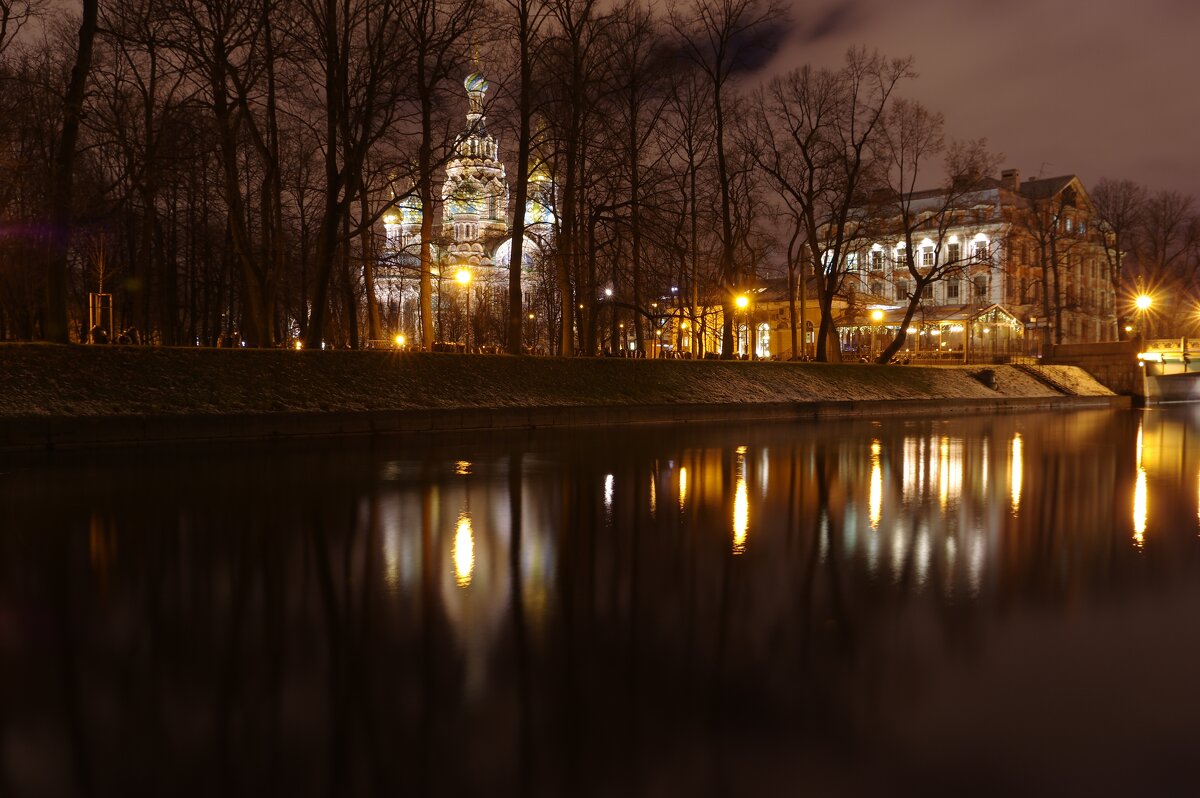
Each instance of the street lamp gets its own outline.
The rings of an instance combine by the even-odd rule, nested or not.
[[[1148,294],[1144,293],[1140,293],[1135,298],[1134,304],[1137,311],[1138,319],[1138,334],[1144,338],[1148,337],[1145,328],[1146,315],[1153,305],[1152,297]]]
[[[462,286],[466,297],[466,321],[467,325],[465,351],[470,353],[471,335],[471,323],[470,294],[469,285],[472,279],[472,272],[464,266],[456,272],[455,277],[456,281]]]
[[[871,329],[870,359],[874,360],[876,349],[876,333],[883,319],[884,315],[882,310],[876,309],[870,314],[873,323]]]
[[[736,295],[735,302],[736,307],[743,313],[743,321],[747,321],[747,334],[746,345],[749,349],[749,334],[748,321],[746,312],[750,301],[748,295],[744,294]],[[737,336],[739,344],[741,340],[740,329]]]

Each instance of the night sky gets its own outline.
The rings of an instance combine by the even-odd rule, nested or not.
[[[993,150],[1004,155],[1004,166],[1019,169],[1023,178],[1075,173],[1090,187],[1102,177],[1130,178],[1151,188],[1200,194],[1200,100],[1195,83],[1200,74],[1200,4],[1190,0],[843,0],[792,0],[795,33],[773,66],[784,69],[803,64],[838,66],[847,47],[861,44],[890,56],[914,55],[920,77],[907,85],[904,92],[946,115],[948,136],[967,139],[986,138]]]

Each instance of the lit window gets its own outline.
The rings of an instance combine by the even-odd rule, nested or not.
[[[884,267],[884,253],[880,250],[875,250],[871,252],[871,266],[873,269],[880,270]]]
[[[960,281],[956,280],[953,280],[947,283],[947,299],[958,299],[960,296]]]
[[[922,247],[922,252],[921,256],[922,267],[932,267],[934,264],[934,250],[932,246]]]
[[[989,250],[987,241],[976,241],[974,247],[974,252],[976,260],[985,261],[989,259]]]
[[[958,262],[961,258],[961,245],[956,242],[947,244],[947,253],[948,263],[952,264]]]

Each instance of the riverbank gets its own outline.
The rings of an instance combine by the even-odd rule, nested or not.
[[[881,414],[934,414],[1105,405],[1124,402],[1075,367],[1044,367],[1034,371],[1013,366],[901,367],[812,363],[530,358],[387,352],[173,349],[141,347],[95,347],[0,344],[0,450],[173,441],[264,438],[610,424],[713,422]]]

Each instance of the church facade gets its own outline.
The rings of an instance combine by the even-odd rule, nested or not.
[[[469,324],[476,335],[467,337],[477,345],[488,344],[495,316],[505,312],[511,265],[511,237],[510,189],[498,139],[487,127],[484,102],[490,85],[482,75],[474,72],[463,81],[468,103],[465,127],[455,140],[454,155],[447,163],[440,193],[440,225],[435,221],[432,270],[437,340],[461,340],[465,331],[446,321],[448,316],[467,312],[464,294],[469,291]],[[375,288],[382,302],[399,309],[398,326],[410,341],[417,341],[420,234],[424,211],[415,193],[393,202],[393,208],[383,216],[384,240],[381,275]],[[553,238],[552,186],[543,172],[535,171],[530,180],[523,247],[522,282],[525,305],[530,303],[536,264]]]

